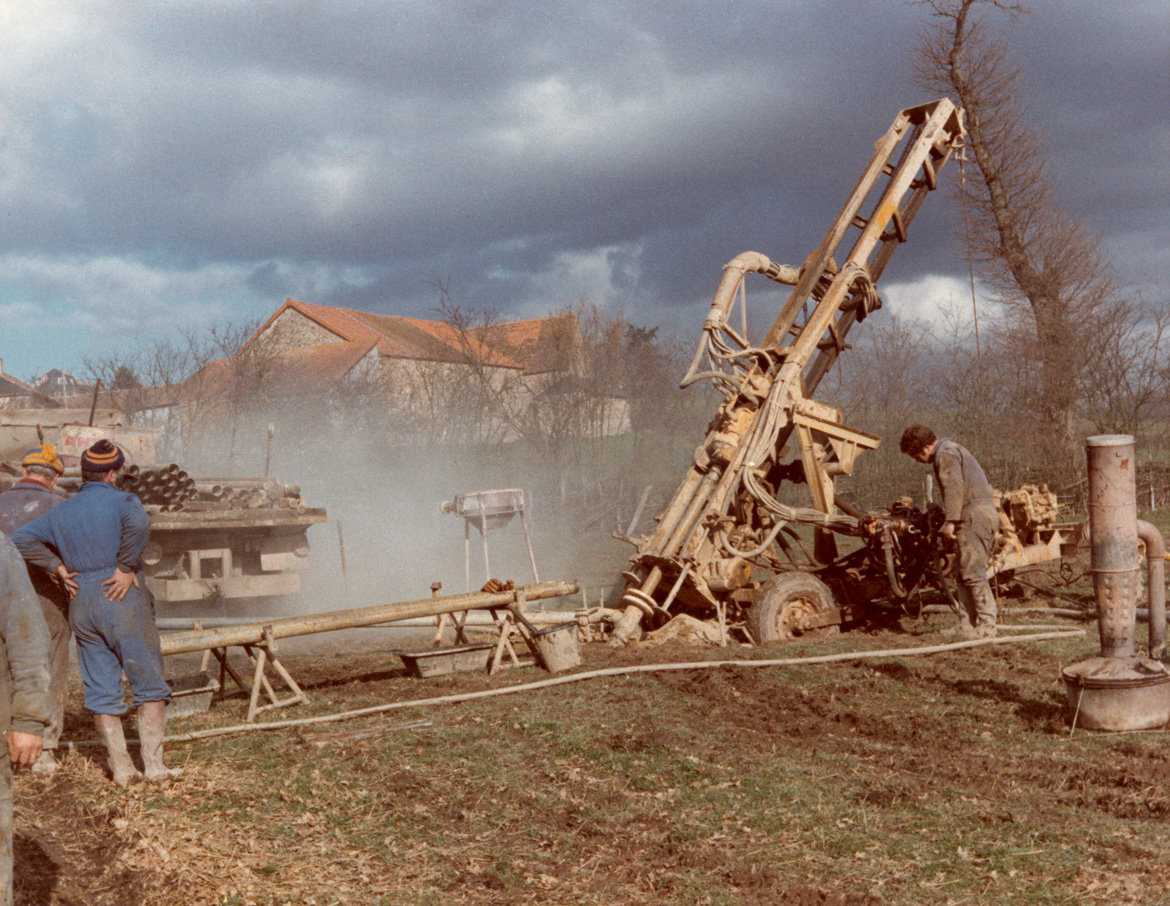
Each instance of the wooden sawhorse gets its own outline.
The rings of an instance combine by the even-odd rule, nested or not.
[[[309,699],[284,666],[276,655],[277,645],[269,627],[263,627],[263,641],[257,644],[246,644],[242,647],[254,665],[251,685],[228,662],[226,647],[208,649],[204,654],[201,670],[206,673],[211,656],[218,661],[220,668],[220,697],[224,695],[226,676],[230,676],[241,690],[249,693],[249,706],[245,722],[253,722],[258,714],[268,710],[299,704],[309,704]],[[284,699],[278,695],[267,675],[266,667],[271,668],[292,694]],[[269,701],[265,704],[259,704],[262,690]]]

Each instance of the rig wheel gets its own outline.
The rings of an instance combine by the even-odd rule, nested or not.
[[[801,636],[826,636],[839,632],[839,625],[809,626],[810,622],[834,610],[836,605],[830,589],[814,575],[800,572],[791,572],[778,575],[764,585],[747,615],[747,629],[758,643],[787,640]]]

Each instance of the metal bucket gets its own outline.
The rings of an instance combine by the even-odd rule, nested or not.
[[[540,630],[533,634],[533,640],[540,654],[546,668],[550,672],[560,672],[580,665],[582,660],[577,622],[566,622]]]

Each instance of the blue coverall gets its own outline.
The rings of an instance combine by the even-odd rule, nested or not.
[[[121,679],[123,670],[130,684],[135,708],[147,701],[170,701],[171,694],[165,678],[152,597],[145,585],[130,588],[123,601],[107,600],[102,583],[111,578],[118,567],[124,572],[139,572],[141,554],[149,539],[150,521],[138,497],[105,482],[86,481],[77,494],[18,530],[11,539],[26,560],[52,574],[62,562],[70,572],[75,572],[79,590],[70,602],[70,623],[76,638],[86,709],[97,714],[120,715],[128,711]]]

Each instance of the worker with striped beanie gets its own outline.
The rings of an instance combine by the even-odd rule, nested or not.
[[[81,468],[84,480],[103,480],[96,477],[112,470],[120,470],[125,463],[125,456],[120,447],[105,438],[98,441],[83,452],[81,459]]]
[[[138,497],[117,487],[118,474],[126,459],[121,449],[106,439],[94,443],[81,457],[83,483],[78,493],[17,531],[11,539],[27,561],[57,575],[70,592],[70,622],[76,639],[86,707],[93,715],[97,732],[106,746],[109,766],[115,782],[124,788],[141,777],[127,751],[121,717],[128,710],[122,683],[123,671],[129,681],[137,714],[140,746],[147,781],[160,781],[178,775],[162,763],[167,706],[172,694],[165,680],[158,632],[154,620],[154,599],[140,578],[141,555],[149,540],[150,519]]]

